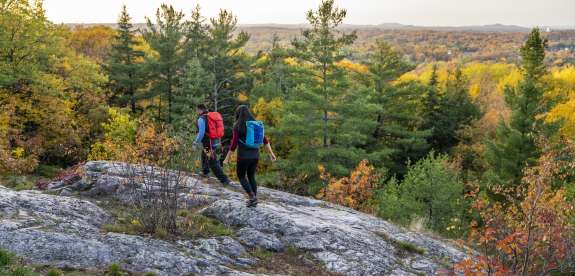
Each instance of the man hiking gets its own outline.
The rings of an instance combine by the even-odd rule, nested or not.
[[[219,152],[221,148],[221,140],[224,132],[222,116],[217,112],[208,112],[207,107],[203,104],[197,105],[197,110],[199,117],[197,121],[197,129],[198,131],[197,136],[194,142],[194,147],[197,148],[197,145],[201,145],[202,151],[201,157],[202,165],[202,174],[207,177],[211,170],[219,181],[224,185],[227,185],[231,182],[224,172],[217,157],[217,152]]]
[[[246,105],[241,105],[236,109],[235,116],[235,123],[233,129],[232,141],[228,152],[224,161],[225,164],[229,163],[231,156],[236,149],[238,150],[237,157],[237,165],[236,170],[238,179],[249,198],[247,204],[248,207],[254,207],[258,204],[257,197],[257,185],[255,175],[259,159],[260,147],[264,145],[269,153],[272,161],[277,160],[267,139],[264,134],[263,122],[256,121]]]

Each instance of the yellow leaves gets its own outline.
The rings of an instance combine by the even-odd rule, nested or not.
[[[499,95],[504,95],[504,94],[506,87],[516,87],[522,79],[522,77],[521,72],[517,69],[515,69],[511,71],[497,83],[497,88],[496,90]]]
[[[284,61],[287,65],[293,66],[297,66],[299,65],[298,61],[295,58],[291,57],[287,57],[289,58],[285,58]]]
[[[547,115],[545,119],[546,122],[555,122],[562,121],[563,124],[560,130],[560,134],[566,137],[575,137],[575,92],[571,99],[564,103],[556,105]]]
[[[344,177],[340,179],[336,179],[332,178],[322,165],[318,165],[318,170],[320,173],[320,178],[328,184],[326,188],[322,189],[316,197],[338,204],[357,209],[363,209],[367,208],[366,204],[373,194],[373,190],[379,180],[379,176],[375,172],[374,166],[369,165],[368,160],[362,160],[353,172],[352,171],[349,177]]]
[[[16,147],[16,148],[12,150],[12,154],[13,158],[18,159],[22,158],[24,156],[25,152],[24,148],[20,147]]]
[[[551,72],[551,79],[550,81],[553,88],[549,91],[547,91],[545,96],[550,99],[558,98],[567,98],[567,100],[554,106],[546,116],[545,121],[548,122],[558,122],[562,120],[563,124],[559,132],[562,135],[566,137],[575,137],[575,66],[567,66],[563,68],[556,69]]]
[[[471,84],[469,88],[469,93],[472,98],[475,99],[479,96],[481,89],[480,85],[478,84]]]
[[[357,63],[355,63],[347,59],[344,59],[334,64],[338,67],[346,69],[353,72],[365,74],[366,73],[368,73],[368,69],[367,66]]]
[[[263,53],[254,63],[254,66],[261,66],[267,62],[269,61],[269,57],[267,53]]]
[[[283,107],[283,101],[278,98],[272,99],[271,101],[267,101],[263,98],[259,98],[255,105],[253,107],[253,112],[256,119],[272,125],[276,124],[279,120],[279,116],[277,115],[277,111]]]

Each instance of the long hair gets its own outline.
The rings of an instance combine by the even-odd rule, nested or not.
[[[235,115],[235,121],[234,128],[237,129],[239,135],[243,136],[246,132],[246,122],[255,120],[249,109],[246,105],[241,105],[236,108]]]

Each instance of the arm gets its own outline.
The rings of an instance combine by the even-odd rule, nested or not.
[[[239,139],[237,130],[235,128],[232,133],[232,139],[231,144],[225,159],[224,158],[224,162],[225,164],[229,163],[231,156],[236,149],[238,144],[238,139]]]
[[[205,133],[205,123],[203,117],[199,117],[197,122],[198,126],[198,133],[195,140],[195,143],[201,143],[204,137]]]
[[[268,137],[264,137],[264,144],[267,151],[270,155],[270,159],[273,161],[276,161],[277,159],[274,153],[270,143],[269,142],[267,138]]]

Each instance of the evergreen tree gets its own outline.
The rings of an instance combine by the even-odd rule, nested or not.
[[[280,45],[279,39],[275,33],[272,39],[272,46],[270,50],[266,52],[261,52],[256,56],[256,60],[253,66],[257,69],[253,73],[255,82],[254,89],[251,93],[256,100],[262,97],[267,100],[278,98],[284,99],[289,95],[289,91],[294,88],[296,84],[295,79],[295,71],[293,67],[285,63],[285,59],[290,57],[288,50]]]
[[[383,41],[377,40],[376,46],[367,63],[370,77],[373,82],[374,93],[373,101],[381,107],[376,119],[377,125],[373,134],[373,141],[369,141],[368,146],[372,159],[381,161],[389,169],[391,174],[397,174],[404,175],[408,160],[416,161],[424,155],[428,148],[426,138],[430,131],[419,130],[420,118],[413,111],[417,109],[416,102],[422,87],[414,83],[394,86],[391,82],[414,67],[405,61],[399,52]]]
[[[463,127],[471,123],[474,119],[478,119],[480,115],[479,107],[473,103],[468,93],[467,83],[460,69],[456,69],[454,74],[449,73],[448,80],[444,88],[439,88],[437,77],[437,66],[434,65],[424,100],[423,113],[424,122],[423,127],[430,130],[431,134],[428,138],[428,142],[433,149],[441,153],[447,153],[459,142],[458,131]]]
[[[213,82],[213,76],[202,67],[198,58],[194,58],[188,62],[184,68],[178,87],[175,92],[174,101],[173,128],[178,135],[188,135],[191,133],[195,132],[195,128],[197,116],[196,109],[197,104],[204,103],[206,94],[206,91],[209,91]]]
[[[339,34],[336,28],[341,24],[347,12],[336,7],[333,0],[324,0],[317,11],[309,11],[307,17],[312,29],[304,30],[301,38],[293,42],[295,53],[301,64],[306,64],[302,69],[301,83],[290,94],[284,105],[284,115],[276,131],[276,135],[290,138],[293,147],[290,151],[287,159],[280,164],[282,173],[289,178],[304,177],[298,187],[291,187],[297,192],[315,194],[321,187],[322,183],[318,181],[319,175],[317,168],[319,164],[323,165],[329,173],[338,177],[345,175],[358,164],[365,152],[361,147],[366,143],[369,133],[374,127],[375,122],[368,119],[377,107],[370,102],[368,91],[364,88],[352,87],[346,75],[345,69],[336,64],[344,58],[344,48],[354,42],[355,34]],[[313,184],[306,188],[305,183]]]
[[[525,168],[534,164],[540,153],[535,143],[538,136],[542,134],[543,128],[543,123],[539,116],[546,110],[542,101],[543,93],[541,78],[545,72],[545,66],[544,62],[546,42],[542,37],[538,29],[534,29],[530,34],[525,44],[521,47],[522,67],[523,78],[516,88],[507,87],[505,99],[512,111],[509,122],[500,121],[495,137],[486,144],[485,158],[489,166],[488,177],[491,183],[511,187],[521,184],[522,175]]]
[[[208,33],[207,33],[209,26],[205,22],[205,18],[201,14],[201,10],[198,4],[192,12],[191,19],[187,24],[186,36],[187,44],[187,59],[200,58],[205,54],[207,47]]]
[[[467,81],[464,76],[460,68],[458,67],[452,77],[448,79],[441,104],[440,111],[443,115],[439,124],[439,128],[434,133],[437,143],[433,145],[437,151],[446,153],[460,142],[459,131],[464,127],[469,125],[475,120],[481,118],[481,111],[478,105],[473,102],[469,94]]]
[[[186,22],[183,21],[184,13],[176,10],[171,6],[163,4],[157,11],[155,24],[147,17],[147,29],[143,32],[143,36],[153,50],[157,52],[157,57],[148,59],[147,64],[149,79],[152,79],[150,90],[147,96],[158,100],[157,107],[157,116],[158,120],[171,123],[173,115],[173,109],[174,93],[179,83],[180,70],[184,66],[185,62],[184,55],[186,47],[185,32]],[[167,107],[167,114],[163,115],[163,101],[166,101]]]
[[[202,59],[203,68],[213,77],[209,91],[208,98],[212,109],[221,113],[226,123],[230,125],[226,129],[231,130],[231,123],[233,122],[233,116],[239,93],[251,90],[251,84],[248,73],[249,71],[250,60],[245,53],[241,51],[249,39],[249,35],[245,32],[239,32],[236,36],[234,33],[237,27],[237,19],[231,12],[221,9],[218,17],[210,19],[210,25],[207,31],[207,41],[205,55]],[[231,134],[228,130],[227,137]]]
[[[437,70],[437,66],[435,63],[432,68],[432,73],[426,89],[425,94],[423,101],[423,113],[422,115],[424,120],[423,127],[431,130],[434,134],[439,127],[438,124],[442,116],[441,111],[441,106],[440,106],[442,99],[439,93]],[[428,138],[429,144],[435,145],[441,142],[436,140],[436,136],[433,134]]]
[[[404,179],[400,183],[395,177],[388,181],[382,190],[378,192],[374,199],[378,206],[378,216],[406,225],[410,224],[413,219],[422,219],[428,228],[446,235],[451,234],[449,226],[453,225],[454,220],[461,222],[468,207],[463,199],[464,185],[459,174],[449,163],[449,158],[445,155],[439,155],[431,152],[428,156],[410,167]]]
[[[307,19],[312,28],[302,32],[303,39],[299,40],[294,40],[293,45],[296,49],[298,56],[311,64],[319,81],[315,83],[314,91],[323,99],[317,107],[322,111],[323,115],[323,133],[322,137],[323,143],[323,147],[328,147],[329,143],[329,111],[330,98],[333,99],[332,94],[337,94],[338,91],[336,82],[342,73],[337,67],[335,63],[342,60],[345,56],[343,51],[346,46],[353,44],[357,36],[355,32],[348,34],[338,34],[336,27],[340,25],[346,16],[347,11],[334,6],[334,0],[323,0],[317,11],[310,10],[307,14]]]
[[[137,92],[143,84],[143,79],[141,75],[142,66],[137,61],[137,59],[143,57],[145,53],[134,49],[139,44],[135,39],[135,32],[125,5],[124,5],[118,21],[118,31],[113,43],[109,61],[107,66],[110,85],[112,93],[110,100],[122,106],[129,106],[133,114],[136,112]]]

